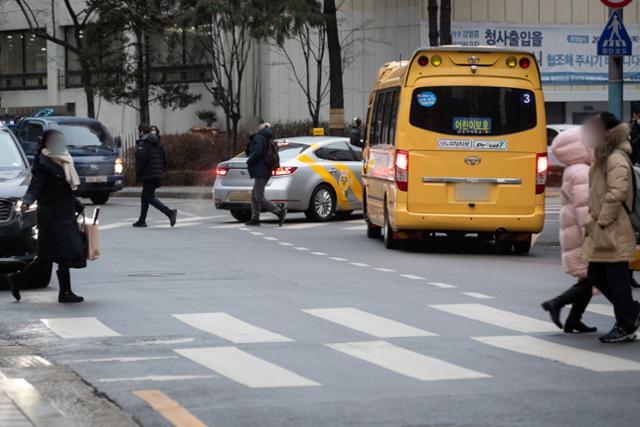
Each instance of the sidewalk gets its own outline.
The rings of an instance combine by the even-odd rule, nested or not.
[[[207,187],[200,186],[192,187],[169,187],[160,187],[156,192],[157,196],[161,198],[192,199],[204,199],[208,200],[212,199],[212,187],[207,186]],[[141,193],[141,187],[125,187],[122,191],[112,194],[112,197],[122,197],[139,198]],[[560,195],[559,188],[555,187],[547,188],[546,197],[559,197]]]

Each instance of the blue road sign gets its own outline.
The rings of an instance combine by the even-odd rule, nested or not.
[[[599,39],[597,47],[597,54],[607,56],[611,55],[618,56],[625,56],[632,55],[632,41],[623,23],[622,17],[618,10],[614,10],[609,19]]]

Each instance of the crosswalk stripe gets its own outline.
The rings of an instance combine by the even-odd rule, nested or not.
[[[350,264],[357,267],[366,268],[371,267],[371,266],[365,263],[355,262],[350,263]]]
[[[280,242],[277,244],[284,246],[295,246],[291,243],[285,242]]]
[[[174,314],[173,317],[195,328],[220,337],[225,339],[234,343],[254,343],[277,342],[288,342],[292,341],[291,339],[279,334],[255,326],[222,312],[216,312],[212,313],[204,313]]]
[[[322,252],[309,252],[312,254],[318,256],[326,256],[329,254]]]
[[[195,362],[208,368],[229,379],[251,388],[299,387],[312,386],[319,386],[320,384],[283,368],[277,365],[252,355],[234,347],[209,347],[207,348],[175,349],[175,352]]]
[[[424,277],[416,275],[410,274],[401,274],[400,276],[407,279],[412,280],[426,280]]]
[[[366,225],[356,225],[358,226],[353,226],[341,228],[341,230],[348,231],[364,231],[368,228],[367,227]]]
[[[405,349],[383,341],[368,341],[364,342],[356,342],[327,344],[325,345],[337,351],[368,362],[408,377],[423,381],[453,380],[483,378],[489,378],[489,375],[461,367],[457,365]]]
[[[386,268],[374,268],[374,270],[382,272],[391,273],[397,272],[395,271],[397,270]]]
[[[219,225],[207,227],[210,229],[239,229],[243,227],[243,225],[241,224],[222,224],[224,225]]]
[[[474,340],[496,347],[512,351],[562,363],[567,365],[581,368],[596,372],[640,371],[640,363],[633,361],[613,356],[554,343],[530,336],[492,336],[490,337],[473,337]]]
[[[344,262],[348,261],[348,259],[340,257],[330,257],[330,259],[336,261],[340,262]]]
[[[476,292],[463,292],[463,294],[473,298],[480,299],[494,299],[494,297],[482,293]]]
[[[111,329],[94,317],[80,317],[76,318],[59,318],[41,319],[42,323],[60,337],[65,339],[84,338],[95,338],[120,336],[120,334]]]
[[[271,241],[277,241],[278,239],[274,237],[268,236],[267,237],[263,237],[264,240]]]
[[[301,230],[320,227],[327,225],[327,223],[301,223],[299,224],[285,225],[280,229],[285,230]]]
[[[454,285],[453,285],[441,282],[429,282],[429,285],[440,288],[445,289],[458,288]]]
[[[430,307],[453,314],[504,328],[524,333],[547,332],[557,332],[557,327],[549,322],[499,309],[480,304],[444,304],[440,305],[431,305]]]
[[[376,337],[382,338],[417,337],[436,336],[436,334],[390,319],[376,315],[351,307],[343,308],[307,309],[301,310],[309,314],[341,325]]]
[[[589,312],[598,314],[611,317],[615,317],[613,306],[612,306],[608,304],[595,304],[591,303],[587,308],[588,313]]]

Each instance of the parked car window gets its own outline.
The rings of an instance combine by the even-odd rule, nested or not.
[[[42,124],[30,122],[26,124],[26,127],[23,133],[23,138],[25,142],[39,143],[43,135],[44,132]]]
[[[20,170],[25,168],[24,160],[13,138],[6,132],[0,132],[0,171],[5,170]]]
[[[316,156],[322,159],[330,161],[354,161],[355,157],[346,142],[335,142],[327,145],[316,151]]]

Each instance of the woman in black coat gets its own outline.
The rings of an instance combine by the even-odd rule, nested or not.
[[[70,266],[85,262],[84,246],[77,222],[77,214],[84,212],[84,205],[72,194],[80,182],[71,157],[66,148],[63,134],[56,130],[49,130],[44,133],[39,154],[35,157],[32,172],[32,180],[25,196],[22,201],[21,209],[26,210],[37,201],[38,243],[38,262],[58,263],[59,295],[59,302],[64,303],[83,302],[83,298],[73,293],[71,289],[70,274]],[[29,265],[17,279],[12,280],[12,292],[18,301],[20,297],[18,287],[29,280]]]

